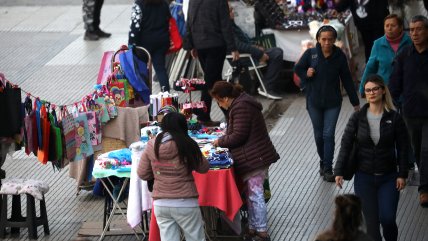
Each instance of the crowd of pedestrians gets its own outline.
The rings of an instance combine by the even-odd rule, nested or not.
[[[404,30],[403,20],[398,15],[388,15],[388,1],[345,1],[335,0],[337,12],[350,8],[363,39],[367,64],[358,90],[368,102],[360,108],[360,102],[350,72],[346,55],[336,45],[337,31],[329,25],[321,26],[316,35],[316,47],[307,50],[295,66],[295,73],[300,77],[306,98],[306,108],[311,121],[319,160],[319,172],[325,181],[334,182],[341,189],[347,160],[356,142],[354,189],[355,195],[350,194],[338,196],[335,200],[336,208],[332,228],[317,236],[316,240],[382,240],[393,241],[398,239],[398,229],[396,219],[400,193],[405,187],[411,160],[415,159],[420,175],[419,202],[422,207],[428,207],[428,108],[428,19],[422,15],[411,18],[409,36]],[[200,97],[207,107],[207,112],[196,113],[199,123],[208,126],[219,125],[210,116],[213,98],[224,112],[228,125],[225,135],[213,142],[214,146],[229,148],[234,158],[235,171],[238,179],[243,181],[249,218],[249,225],[245,240],[269,240],[266,204],[263,195],[263,184],[270,165],[280,159],[269,137],[259,103],[243,91],[241,87],[222,80],[222,69],[226,54],[231,53],[234,62],[239,59],[239,53],[249,53],[260,63],[267,62],[268,70],[264,78],[269,95],[275,99],[275,87],[280,84],[279,77],[283,52],[280,48],[267,49],[252,45],[248,37],[233,21],[233,10],[226,0],[190,0],[188,4],[186,32],[183,38],[183,48],[201,64],[206,84]],[[177,113],[169,113],[163,119],[161,125],[163,132],[149,142],[143,155],[138,170],[138,175],[145,180],[155,180],[153,196],[156,216],[163,240],[177,240],[180,227],[187,240],[204,240],[203,223],[197,200],[198,195],[191,172],[195,171],[203,173],[208,171],[208,164],[194,141],[188,136],[185,117]],[[165,0],[136,0],[132,10],[129,44],[144,47],[150,52],[160,84],[166,92],[170,89],[165,63],[165,57],[169,47],[169,19],[171,15]],[[102,0],[88,1],[84,2],[85,40],[97,40],[111,35],[98,28]],[[334,169],[335,131],[342,104],[341,85],[345,88],[355,112],[350,118],[343,135],[339,154]],[[365,232],[363,219],[368,227]]]

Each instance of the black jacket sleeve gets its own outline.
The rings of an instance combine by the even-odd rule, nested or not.
[[[410,149],[409,144],[409,138],[406,126],[402,117],[397,113],[395,113],[394,119],[395,123],[394,128],[395,143],[397,152],[397,161],[399,177],[406,178],[408,177],[408,158]]]
[[[302,56],[299,61],[295,64],[294,71],[302,81],[304,80],[306,81],[308,77],[307,76],[307,71],[310,66],[311,60],[310,62],[311,53],[311,49],[307,49]]]
[[[141,5],[136,2],[135,2],[132,7],[129,36],[128,39],[128,45],[138,45],[138,40],[140,37],[141,24],[142,12]]]
[[[344,53],[342,51],[341,55],[342,59],[343,59],[342,64],[340,71],[340,78],[343,85],[349,97],[352,106],[357,106],[360,104],[356,89],[355,88],[348,64],[348,62]],[[343,50],[339,50],[337,51],[341,51]]]
[[[349,159],[353,145],[354,141],[355,141],[358,129],[358,121],[359,121],[358,117],[360,112],[354,112],[350,118],[347,124],[341,140],[341,145],[338,157],[333,171],[335,176],[343,176],[346,161]]]
[[[237,51],[237,49],[235,43],[233,31],[232,26],[232,21],[230,18],[228,3],[226,0],[219,0],[219,16],[222,36],[226,43],[227,48],[228,52]]]

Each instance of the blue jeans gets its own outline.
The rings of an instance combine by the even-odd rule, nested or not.
[[[358,171],[355,175],[354,186],[355,194],[361,199],[363,212],[367,226],[367,233],[376,241],[382,241],[382,237],[380,233],[380,225],[382,225],[383,236],[386,241],[396,241],[398,237],[398,228],[396,222],[396,216],[399,198],[399,192],[396,187],[396,180],[399,174],[394,172],[392,173],[381,175],[374,175],[361,172]]]
[[[307,104],[307,108],[313,127],[315,140],[318,154],[321,160],[321,165],[324,169],[324,171],[332,171],[332,165],[334,153],[335,145],[335,131],[337,122],[341,109],[341,105],[336,107],[323,109],[313,106],[308,100]]]
[[[165,51],[161,49],[162,50],[155,50],[150,52],[152,58],[153,66],[155,71],[161,87],[161,91],[170,91],[169,79],[167,74],[165,57],[166,59],[166,53]]]

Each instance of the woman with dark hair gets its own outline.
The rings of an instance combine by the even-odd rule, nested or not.
[[[243,181],[248,211],[249,230],[248,235],[245,240],[260,240],[269,241],[270,238],[267,232],[267,209],[264,197],[264,190],[263,185],[269,166],[280,158],[273,145],[268,134],[264,118],[262,114],[262,105],[243,91],[241,86],[232,84],[225,81],[218,81],[214,85],[210,93],[213,98],[217,101],[218,105],[228,111],[228,123],[225,135],[214,141],[212,145],[228,148],[231,152],[234,161],[233,165],[237,178]]]
[[[352,194],[343,194],[345,195],[340,195],[335,198],[335,210],[333,224],[330,230],[328,230],[320,234],[316,237],[315,241],[373,241],[373,239],[361,230],[363,225],[363,218],[361,210],[361,203],[360,199],[356,196]]]
[[[301,87],[306,88],[306,106],[313,126],[316,145],[318,154],[320,158],[320,174],[327,182],[334,182],[334,177],[332,171],[332,167],[335,145],[335,130],[342,103],[341,82],[344,87],[355,110],[359,110],[359,101],[351,75],[346,57],[342,50],[334,45],[337,37],[337,32],[332,26],[326,25],[320,28],[316,35],[317,43],[315,48],[311,48],[305,51],[299,62],[295,66],[295,72],[302,81]]]
[[[148,50],[151,56],[154,68],[162,90],[165,91],[170,91],[169,79],[165,65],[166,54],[170,46],[169,27],[169,20],[171,16],[168,4],[165,0],[136,0],[133,5],[132,9],[128,44],[142,47]]]
[[[384,29],[385,35],[374,41],[373,47],[362,77],[359,89],[360,94],[363,95],[364,93],[364,87],[367,77],[373,74],[377,74],[381,76],[384,80],[387,85],[393,68],[392,64],[395,57],[404,47],[412,44],[411,40],[407,33],[403,32],[403,19],[395,14],[389,14],[384,20]]]
[[[180,241],[180,227],[187,241],[200,241],[205,240],[203,222],[198,202],[198,194],[192,173],[194,171],[201,173],[206,173],[209,169],[209,163],[203,156],[196,142],[188,136],[188,132],[187,123],[184,115],[172,111],[164,116],[161,123],[162,132],[148,142],[146,147],[142,155],[137,171],[138,176],[144,180],[155,180],[152,196],[154,200],[153,204],[155,207],[154,213],[160,230],[161,240],[176,241]]]
[[[345,162],[351,154],[352,147],[355,141],[358,147],[355,156],[357,169],[355,175],[354,186],[355,192],[362,202],[362,208],[366,221],[368,234],[376,241],[381,241],[380,225],[382,225],[383,236],[386,241],[396,241],[398,237],[398,229],[396,221],[396,216],[399,198],[399,191],[405,188],[408,171],[408,164],[409,140],[405,124],[402,118],[395,110],[390,93],[382,78],[377,75],[372,75],[367,79],[364,89],[367,102],[360,111],[353,114],[350,118],[343,135],[339,155],[334,169],[336,185],[342,187]]]

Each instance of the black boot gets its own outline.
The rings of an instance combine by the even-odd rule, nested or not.
[[[111,35],[111,33],[109,33],[105,32],[100,29],[98,29],[93,32],[97,35],[98,35],[99,38],[109,38]]]
[[[90,31],[86,30],[84,37],[84,40],[89,41],[95,41],[99,40],[99,36],[96,33],[96,31]]]
[[[335,182],[335,177],[332,172],[331,170],[324,170],[324,175],[323,179],[328,182]]]

